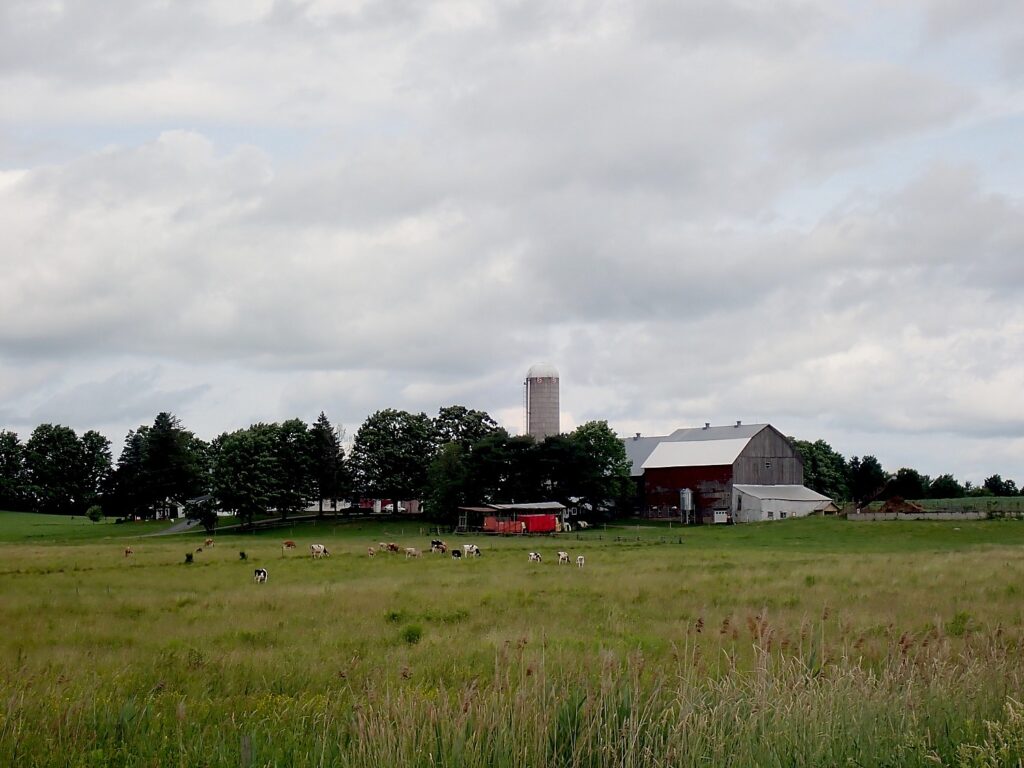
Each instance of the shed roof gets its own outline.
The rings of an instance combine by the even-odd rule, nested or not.
[[[564,505],[558,502],[552,501],[547,502],[522,503],[500,504],[490,504],[489,506],[496,510],[511,511],[521,510],[528,511],[560,511],[565,509]]]
[[[750,441],[750,437],[742,438],[690,441],[666,441],[657,445],[642,465],[642,469],[699,466],[716,466],[731,465]]]
[[[744,439],[745,443],[768,426],[767,424],[755,424],[745,425],[741,425],[682,428],[664,436],[638,437],[629,437],[624,439],[627,456],[631,462],[631,476],[638,477],[642,475],[645,463],[659,445],[669,442],[700,442]],[[723,463],[731,465],[735,457]],[[684,464],[678,466],[687,466],[695,464]],[[714,465],[702,463],[697,465]]]
[[[734,484],[735,490],[760,499],[795,501],[827,502],[832,500],[828,497],[802,485],[758,485]]]

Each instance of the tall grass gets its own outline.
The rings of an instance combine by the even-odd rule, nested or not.
[[[282,554],[277,541],[260,536],[220,537],[188,566],[181,565],[187,539],[140,539],[130,559],[115,541],[0,547],[0,766],[553,766],[781,765],[1018,766],[1024,737],[1024,609],[1021,604],[1019,531],[1012,523],[962,525],[963,531],[892,524],[884,539],[827,521],[797,521],[798,525],[665,535],[661,529],[607,532],[555,541],[487,541],[483,559],[459,563],[443,558],[365,557],[366,544],[400,536],[373,526],[298,531],[296,541],[326,540],[334,554],[328,561]],[[526,550],[558,547],[587,553],[586,569],[528,564]],[[252,584],[253,567],[269,568],[268,585]],[[401,543],[422,544],[410,530]]]

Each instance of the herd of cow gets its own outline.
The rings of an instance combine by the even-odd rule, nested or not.
[[[438,539],[432,539],[429,552],[443,555],[449,553],[453,559],[459,560],[472,557],[479,558],[482,553],[477,544],[464,544],[459,548],[450,549],[445,541]],[[406,558],[418,558],[422,554],[417,547],[401,547],[393,542],[379,542],[378,547],[368,546],[368,556],[372,558],[378,553],[404,553]],[[331,555],[325,544],[315,543],[309,546],[312,559],[320,559]],[[269,573],[266,568],[255,568],[253,580],[257,583],[267,583]],[[570,564],[571,560],[569,552],[558,551],[558,564]],[[529,562],[541,563],[543,559],[541,553],[531,551],[528,555]],[[290,539],[282,542],[282,556],[286,550],[296,549],[296,543]],[[581,568],[585,565],[584,555],[578,555],[575,560],[577,566]],[[127,559],[135,553],[130,546],[125,548],[124,555]],[[214,540],[208,537],[203,544],[207,547],[214,547]],[[195,551],[202,552],[202,546]]]

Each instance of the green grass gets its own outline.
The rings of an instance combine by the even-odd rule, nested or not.
[[[366,555],[379,540],[424,548],[430,537],[426,524],[325,521],[252,534],[216,534],[216,545],[199,553],[194,535],[129,539],[136,555],[124,558],[124,538],[87,537],[69,522],[44,542],[32,521],[0,516],[0,765],[460,765],[1017,765],[1001,758],[1024,734],[1014,702],[1024,696],[1024,522],[861,524],[828,518],[693,529],[633,523],[548,538],[447,537],[450,543],[478,542],[484,557],[459,563],[440,556]],[[560,548],[587,556],[585,569],[554,564]],[[326,543],[333,556],[314,563],[307,552],[310,542]],[[268,568],[268,584],[252,583],[254,567]],[[542,551],[544,564],[527,563],[526,552]],[[298,551],[282,553],[283,538],[296,539]]]

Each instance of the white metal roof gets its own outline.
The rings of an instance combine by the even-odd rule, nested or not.
[[[750,425],[687,428],[677,429],[669,435],[644,437],[642,436],[628,437],[623,440],[631,466],[631,475],[635,477],[642,476],[644,464],[658,445],[665,442],[683,442],[718,441],[743,438],[748,440],[769,426],[765,424],[752,424]]]
[[[734,489],[759,499],[794,501],[831,501],[828,497],[802,485],[757,485],[735,484]]]
[[[642,469],[697,466],[710,466],[731,465],[750,441],[749,437],[741,438],[692,441],[667,441],[659,443],[642,464]]]

